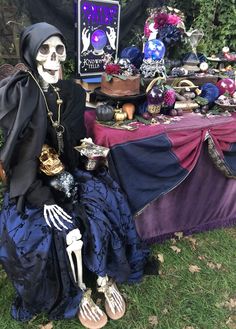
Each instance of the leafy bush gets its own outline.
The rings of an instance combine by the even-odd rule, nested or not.
[[[167,0],[166,5],[180,9],[185,15],[186,20],[185,24],[187,30],[199,28],[203,30],[204,36],[198,47],[198,51],[207,55],[219,53],[223,46],[228,46],[231,52],[236,50],[236,1],[234,0],[191,0]],[[141,35],[143,32],[143,22],[136,22],[129,36],[130,44],[135,43],[141,39]],[[121,3],[123,7],[129,5],[130,0],[122,0]],[[148,17],[148,13],[144,14]]]

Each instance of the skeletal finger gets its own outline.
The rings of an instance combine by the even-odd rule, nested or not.
[[[115,314],[115,302],[113,296],[112,297],[109,293],[109,296],[106,292],[105,295],[105,297],[110,307],[111,311]]]
[[[83,319],[86,319],[85,313],[82,305],[80,308],[80,313]],[[92,320],[88,317],[86,317],[90,320]]]
[[[89,307],[89,306],[87,303],[83,305],[84,314],[87,316],[85,317],[88,317],[91,321],[92,319],[92,317],[90,317],[91,313]]]
[[[121,307],[122,310],[122,305],[121,300],[117,297],[119,296],[114,295],[114,297],[113,295],[114,301],[117,306],[117,307]]]
[[[123,298],[121,294],[119,293],[120,292],[114,289],[114,291],[112,291],[112,293],[115,299],[119,300],[121,303],[123,302]]]
[[[115,291],[115,293],[113,293],[113,297],[116,305],[119,310],[122,311],[122,307],[123,301],[122,296]]]
[[[115,307],[114,300],[109,300],[108,298],[108,303],[113,314],[117,313],[115,311]]]
[[[61,211],[57,209],[53,210],[56,212],[54,213],[58,215],[65,221],[70,223],[74,223],[73,222],[65,217],[63,213],[61,213]]]
[[[51,220],[54,226],[60,231],[63,230],[55,223],[57,222],[53,219],[55,218],[51,218]]]
[[[55,218],[58,222],[63,228],[68,229],[68,228],[60,219],[56,211],[54,211],[54,216]]]
[[[50,216],[49,214],[49,216],[51,221],[56,228],[61,231],[62,230],[56,223],[54,217],[54,212],[52,208],[51,210],[49,209]]]
[[[115,307],[120,311],[122,311],[122,304],[119,300],[115,299]]]
[[[98,307],[97,306],[97,311],[102,317],[103,314],[102,310]]]
[[[59,215],[69,222],[73,223],[71,222],[73,221],[69,220],[70,219],[73,217],[71,216],[65,212],[62,208],[57,205],[55,205],[55,209]]]
[[[97,311],[97,307],[93,308],[89,305],[88,304],[89,312],[90,314],[93,319],[93,320],[98,321],[100,317],[99,316],[96,311]]]
[[[97,321],[96,317],[96,313],[94,314],[91,310],[89,305],[87,305],[86,309],[87,307],[87,312],[85,313],[89,316],[87,317],[91,316],[90,321],[91,319],[92,318],[95,322],[96,321]],[[98,319],[99,321],[99,316]]]
[[[44,217],[46,222],[49,227],[51,227],[51,225],[49,221],[47,211],[48,211],[47,208],[44,208]]]
[[[84,306],[82,306],[81,309],[81,313],[82,317],[86,320],[86,319],[93,320],[91,318],[84,309]]]
[[[99,320],[100,318],[98,314],[100,312],[97,312],[101,310],[99,308],[96,304],[94,307],[90,305],[89,304],[88,302],[88,306],[90,314],[93,318],[94,320],[95,318],[95,321]]]

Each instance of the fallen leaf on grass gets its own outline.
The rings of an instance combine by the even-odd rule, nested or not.
[[[212,269],[219,269],[217,270],[221,269],[222,265],[223,264],[217,263],[216,264],[212,262],[207,262],[207,266]]]
[[[171,238],[170,240],[172,244],[176,244],[177,241],[175,240],[177,239]]]
[[[221,308],[219,307],[224,307],[230,310],[230,311],[234,309],[236,309],[236,298],[234,299],[235,298],[230,298],[230,300],[225,302],[219,303],[216,304],[216,307]]]
[[[174,252],[178,254],[179,253],[181,252],[181,249],[176,246],[170,246],[170,247]]]
[[[166,275],[166,272],[161,270],[161,268],[158,272],[159,276],[162,277]]]
[[[167,308],[165,308],[162,310],[162,314],[168,314],[169,312]]]
[[[191,326],[187,326],[187,327],[182,328],[184,329],[195,329],[195,328]]]
[[[198,241],[194,238],[190,236],[184,238],[188,241],[189,241],[193,250],[196,250],[197,242]]]
[[[202,255],[198,256],[198,259],[201,260],[205,260],[206,258],[206,256]]]
[[[175,232],[174,235],[180,240],[182,237],[183,239],[183,232]]]
[[[158,322],[158,317],[156,316],[149,316],[148,319],[149,324],[153,325],[153,326],[157,325],[159,321]]]
[[[54,323],[50,322],[45,325],[39,325],[39,329],[53,329],[53,324]]]
[[[192,273],[200,272],[201,270],[201,268],[196,265],[190,265],[189,267],[189,271]]]
[[[160,260],[160,263],[164,263],[164,258],[163,254],[159,254],[158,252],[158,256],[157,254],[158,258],[159,262]]]
[[[236,321],[235,316],[232,316],[230,317],[229,318],[226,322],[226,326],[227,325],[229,329],[236,329]]]
[[[235,309],[236,309],[236,297],[235,299],[231,298],[230,300],[224,303],[224,306],[230,310]]]

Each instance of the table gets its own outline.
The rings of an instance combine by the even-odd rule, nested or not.
[[[142,239],[150,243],[159,242],[171,237],[176,232],[182,232],[186,234],[190,234],[216,228],[231,226],[236,223],[236,179],[225,177],[215,166],[209,156],[206,138],[211,136],[217,151],[222,156],[233,175],[236,175],[236,125],[236,116],[226,117],[205,117],[192,113],[187,113],[179,122],[167,125],[163,124],[148,126],[141,125],[138,130],[132,131],[115,130],[101,125],[92,120],[87,120],[89,133],[93,138],[95,143],[111,148],[108,158],[109,169],[113,177],[120,185],[127,196],[135,221],[138,232]],[[87,119],[92,117],[93,113],[87,113]]]

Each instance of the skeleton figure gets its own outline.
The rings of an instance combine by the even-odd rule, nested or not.
[[[0,126],[4,134],[4,144],[1,148],[0,160],[7,177],[7,184],[0,213],[0,262],[9,277],[16,292],[16,299],[10,310],[12,318],[18,321],[29,321],[42,312],[51,320],[78,318],[85,328],[102,328],[108,321],[107,315],[112,319],[119,319],[125,314],[125,303],[114,281],[131,283],[140,282],[148,255],[148,250],[142,247],[126,197],[105,166],[101,166],[94,170],[85,170],[84,164],[85,156],[93,160],[105,156],[109,150],[97,146],[85,139],[86,133],[84,118],[86,99],[85,90],[73,80],[58,80],[60,66],[66,55],[66,49],[63,35],[56,27],[45,22],[40,22],[24,28],[19,39],[21,60],[27,68],[0,82]],[[104,294],[104,310],[97,306],[92,298],[89,280],[93,277],[83,277],[85,270],[96,275],[94,289]]]
[[[82,274],[82,257],[81,250],[83,245],[82,236],[79,229],[74,229],[68,233],[66,237],[67,247],[67,252],[75,282],[77,282],[78,286],[85,292],[80,304],[79,318],[82,324],[88,328],[92,328],[94,325],[100,328],[106,324],[107,320],[107,316],[93,301],[91,297],[91,290],[86,288]],[[59,77],[60,63],[66,59],[66,47],[58,36],[52,36],[44,42],[39,48],[36,58],[39,77],[39,81],[43,90],[47,92],[49,84],[58,82]],[[64,192],[67,197],[75,195],[76,191],[73,176],[64,170],[64,167],[55,151],[47,145],[43,145],[41,156],[39,157],[40,163],[40,170],[49,176],[53,176],[50,184],[52,187]],[[105,305],[106,311],[110,318],[115,319],[121,318],[125,312],[125,302],[116,285],[106,277],[98,277],[97,282],[98,288],[100,292],[104,293],[105,299]],[[72,223],[72,217],[65,212],[60,206],[54,204],[52,205],[44,205],[44,217],[46,222],[50,227],[54,226],[57,230],[67,229],[67,223]],[[74,253],[75,258],[71,257]]]

